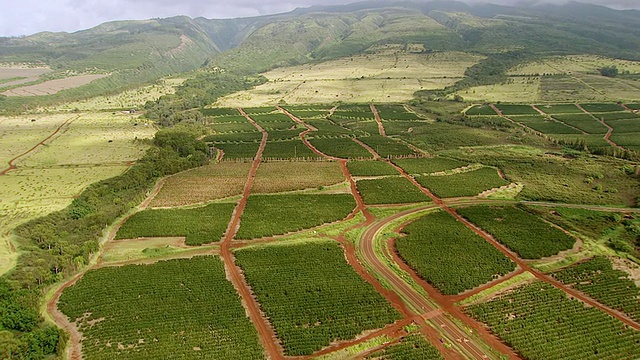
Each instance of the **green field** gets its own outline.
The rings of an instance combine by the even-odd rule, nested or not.
[[[249,284],[283,344],[286,356],[310,355],[337,340],[350,340],[366,330],[379,328],[400,319],[400,314],[368,283],[361,278],[345,260],[344,252],[337,243],[328,241],[315,242],[289,245],[282,244],[238,250],[234,253],[238,263],[243,270]]]
[[[531,360],[564,359],[568,360],[579,359],[636,359],[640,348],[640,333],[627,327],[617,320],[594,308],[590,307],[575,299],[569,299],[565,293],[547,284],[538,281],[533,284],[522,286],[498,298],[482,304],[470,306],[466,310],[472,317],[488,325],[491,331],[524,357]]]
[[[614,132],[610,139],[619,145],[632,150],[640,151],[640,132],[632,133],[624,133],[618,134]]]
[[[496,107],[501,110],[502,114],[507,116],[514,115],[539,115],[539,112],[532,107],[528,105],[522,105],[500,104],[496,104]]]
[[[75,285],[65,290],[59,301],[59,309],[73,321],[77,320],[83,336],[82,347],[83,355],[90,359],[128,358],[132,359],[177,357],[182,358],[253,359],[264,359],[263,350],[258,340],[257,331],[247,317],[234,287],[226,280],[224,267],[221,261],[214,257],[197,257],[192,259],[183,259],[159,262],[152,265],[131,265],[120,267],[110,267],[90,271]]]
[[[454,295],[481,285],[508,273],[515,269],[515,264],[489,243],[446,212],[437,212],[423,217],[413,222],[403,229],[404,237],[400,237],[396,242],[396,247],[400,256],[423,278],[445,295]]]
[[[470,116],[475,115],[497,115],[497,114],[490,105],[475,105],[466,111],[465,114]]]
[[[553,104],[551,105],[547,104],[542,105],[536,105],[539,109],[548,114],[568,114],[573,113],[577,114],[584,112],[578,108],[575,104]]]
[[[424,174],[431,174],[459,168],[469,165],[468,163],[441,157],[429,157],[431,158],[403,159],[397,159],[392,161],[408,173],[413,175]]]
[[[315,138],[309,141],[310,143],[322,152],[330,156],[346,159],[362,159],[373,158],[373,155],[364,148],[352,140],[351,138],[340,137],[338,138]]]
[[[263,159],[302,159],[319,158],[319,156],[312,151],[299,139],[284,141],[268,141],[266,146],[262,155]]]
[[[366,137],[361,137],[358,139],[370,147],[377,153],[381,156],[385,158],[389,158],[407,156],[411,156],[416,155],[416,152],[405,145],[396,140],[378,135],[374,134]]]
[[[229,203],[218,203],[198,208],[184,209],[155,209],[145,210],[137,213],[127,220],[117,232],[116,239],[134,239],[140,237],[162,237],[185,236],[187,245],[200,245],[219,241],[224,233],[230,220],[235,204]]]
[[[590,115],[582,113],[580,114],[568,114],[554,115],[553,117],[558,120],[581,130],[589,134],[606,134],[608,130],[604,125],[600,123]]]
[[[414,113],[410,112],[406,110],[404,106],[400,105],[375,105],[381,118],[386,121],[401,120],[417,120],[420,118]]]
[[[472,207],[459,209],[460,214],[490,233],[499,241],[504,244],[524,259],[536,259],[554,255],[561,251],[571,249],[575,242],[574,238],[566,234],[561,230],[545,222],[535,215],[515,207],[496,207],[476,206]]]
[[[380,161],[350,161],[346,164],[352,176],[375,176],[394,175],[398,174],[397,170],[388,164],[384,162]]]
[[[222,149],[224,152],[224,159],[253,159],[256,155],[260,144],[257,142],[239,142],[237,143],[214,143],[214,147],[218,149]]]
[[[237,235],[237,239],[252,239],[278,235],[310,228],[343,219],[355,209],[356,204],[351,194],[323,194],[317,195],[295,194],[287,194],[285,195],[254,195],[250,196],[241,219],[241,225]]]
[[[594,113],[613,112],[620,111],[624,111],[624,109],[620,106],[616,104],[608,103],[589,103],[585,104],[581,104],[581,105],[586,111]]]
[[[430,198],[423,193],[408,180],[403,177],[384,177],[386,178],[361,180],[357,181],[357,188],[365,203],[369,205],[380,204],[395,204],[412,203],[430,201]]]
[[[574,129],[558,121],[555,121],[551,119],[548,119],[542,116],[514,116],[510,118],[522,124],[542,133],[549,134],[582,134],[579,130]]]
[[[496,169],[485,167],[476,170],[443,176],[417,176],[416,179],[421,185],[427,188],[437,196],[442,198],[474,196],[488,190],[501,187],[509,184],[510,182],[505,180],[500,177]]]

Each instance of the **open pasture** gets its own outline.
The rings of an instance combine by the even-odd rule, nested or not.
[[[366,179],[357,181],[357,188],[365,203],[369,205],[384,204],[398,204],[422,202],[430,201],[430,198],[423,193],[408,180],[405,177],[387,177],[376,179]]]
[[[504,244],[524,259],[537,259],[554,255],[562,251],[572,248],[576,240],[561,230],[544,221],[537,216],[516,207],[498,207],[476,206],[472,207],[459,209],[460,214],[490,233],[499,241]]]
[[[74,119],[74,116],[69,114],[55,114],[53,115],[39,115],[8,117],[0,117],[0,167],[3,170],[9,166],[8,162],[15,157],[27,151],[49,136],[68,120]]]
[[[183,209],[154,209],[144,210],[135,214],[126,221],[117,232],[116,239],[134,239],[142,237],[185,237],[187,245],[195,246],[220,241],[231,218],[231,214],[235,207],[235,203],[214,203],[203,207]]]
[[[640,132],[640,117],[633,119],[607,120],[606,123],[614,129],[614,134],[627,133],[636,133]]]
[[[253,195],[249,197],[245,210],[242,216],[240,228],[236,237],[240,239],[253,239],[284,234],[314,227],[344,219],[355,209],[356,203],[351,194],[281,194],[279,195]]]
[[[295,161],[276,161],[272,162],[264,162],[260,164],[252,189],[252,193],[272,193],[292,191],[323,187],[333,185],[339,183],[344,182],[345,178],[340,166],[337,162],[321,161],[311,161],[307,162]]]
[[[77,321],[80,330],[83,334],[82,349],[84,356],[91,359],[136,358],[166,358],[171,357],[190,358],[201,357],[221,359],[264,359],[264,351],[258,339],[257,331],[247,316],[233,285],[227,280],[223,263],[217,257],[203,256],[190,259],[162,261],[152,265],[130,265],[119,267],[107,267],[90,271],[73,286],[65,290],[59,301],[59,309],[73,321]]]
[[[497,114],[493,108],[489,105],[474,105],[474,106],[470,108],[465,111],[465,114],[470,116],[481,115],[497,115]]]
[[[167,178],[159,192],[149,205],[152,207],[171,207],[197,204],[223,198],[230,197],[242,194],[251,165],[249,162],[220,162],[185,171]]]
[[[525,64],[516,66],[508,71],[508,75],[531,75],[554,74],[577,73],[584,73],[597,74],[599,69],[606,66],[615,66],[622,71],[628,71],[633,74],[640,73],[640,62],[616,59],[595,55],[585,55],[578,55],[555,56],[538,60]]]
[[[465,311],[474,318],[488,325],[489,329],[527,359],[565,359],[569,360],[596,359],[636,359],[639,350],[640,332],[627,328],[624,324],[595,308],[587,306],[578,300],[568,298],[564,292],[548,284],[537,281],[533,283],[521,286],[485,303],[469,306]]]
[[[593,113],[597,113],[614,112],[619,111],[617,112],[625,111],[622,107],[616,104],[610,103],[584,103],[579,105],[587,111]]]
[[[352,103],[383,102],[401,102],[411,100],[414,92],[419,90],[440,89],[453,84],[462,77],[466,69],[480,60],[481,56],[455,52],[444,52],[425,55],[405,52],[390,52],[386,51],[352,56],[318,63],[275,69],[263,74],[268,78],[268,82],[253,89],[229,95],[218,100],[215,105],[232,107],[247,105],[256,106],[281,103],[292,104],[304,104],[333,103],[337,101]]]
[[[7,96],[39,96],[55,94],[63,90],[75,88],[91,83],[92,81],[107,77],[109,75],[100,74],[95,75],[83,75],[73,76],[61,79],[50,80],[39,84],[25,86],[5,91],[1,94]]]
[[[355,142],[351,138],[345,137],[338,138],[317,138],[310,140],[310,143],[322,152],[330,156],[346,159],[350,159],[373,158],[373,155],[364,148]]]
[[[446,295],[454,295],[481,285],[515,270],[516,265],[498,250],[448,213],[440,211],[422,217],[405,227],[402,232],[407,236],[400,237],[396,242],[396,248],[400,256],[424,279],[434,286],[442,293]]]
[[[509,182],[501,178],[496,169],[485,167],[476,170],[448,175],[440,175],[434,176],[425,175],[416,177],[416,180],[423,186],[427,188],[437,196],[443,198],[455,197],[474,196],[488,190],[501,187],[509,184]]]
[[[316,241],[298,244],[281,244],[248,248],[234,252],[235,256],[264,312],[269,319],[282,343],[287,356],[310,355],[337,340],[350,340],[367,330],[380,328],[399,319],[400,315],[371,285],[361,278],[345,260],[344,252],[338,243],[330,241]]]
[[[397,165],[410,174],[415,175],[436,173],[459,168],[470,165],[467,163],[442,157],[431,157],[427,158],[419,158],[397,159],[392,161]]]

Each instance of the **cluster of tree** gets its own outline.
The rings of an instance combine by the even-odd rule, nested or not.
[[[48,354],[54,354],[62,337],[56,328],[43,326],[38,312],[39,298],[44,286],[60,280],[79,270],[99,248],[98,240],[107,226],[139,204],[160,177],[206,164],[210,158],[210,151],[206,144],[187,132],[165,129],[157,133],[152,146],[141,160],[122,175],[92,184],[65,209],[31,221],[16,228],[15,232],[19,237],[22,253],[14,270],[5,279],[0,279],[0,358],[14,358],[39,359]]]
[[[148,102],[145,106],[148,118],[163,126],[171,126],[181,122],[201,120],[202,114],[198,112],[189,112],[184,110],[200,108],[213,103],[220,97],[235,92],[248,89],[268,81],[262,76],[247,76],[240,74],[215,70],[201,71],[193,78],[186,81],[183,85],[179,87],[175,94],[165,95],[155,101]]]
[[[612,66],[606,66],[599,69],[599,71],[602,76],[614,78],[615,77],[619,74],[619,72],[618,68],[614,65]]]

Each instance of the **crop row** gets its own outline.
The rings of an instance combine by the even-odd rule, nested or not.
[[[404,228],[403,233],[407,235],[398,239],[395,244],[399,254],[420,276],[438,289],[442,294],[453,295],[477,287],[508,273],[515,269],[515,264],[489,243],[446,212],[437,212],[425,216],[415,221]]]
[[[430,174],[454,169],[466,166],[469,164],[463,162],[451,159],[439,157],[429,157],[431,158],[402,159],[393,160],[393,162],[408,173],[413,175]]]
[[[466,115],[472,116],[477,115],[496,115],[496,113],[492,107],[488,105],[476,105],[466,111]]]
[[[539,112],[529,105],[505,104],[496,104],[495,106],[505,115],[539,115]]]
[[[524,358],[533,360],[540,359],[548,360],[617,359],[636,359],[640,353],[640,332],[627,328],[624,324],[595,308],[588,307],[576,299],[569,299],[564,292],[548,284],[537,281],[531,284],[523,286],[498,298],[482,304],[470,306],[466,310],[472,317],[488,325],[491,331],[512,347]]]
[[[83,356],[88,359],[167,359],[205,358],[228,359],[264,359],[263,350],[258,340],[257,332],[245,314],[240,299],[231,283],[226,280],[224,266],[218,258],[209,256],[158,262],[152,265],[131,265],[120,267],[110,267],[89,271],[74,285],[66,289],[60,298],[59,309],[73,321],[77,320],[83,336],[82,345]]]
[[[401,340],[399,343],[391,345],[382,350],[367,357],[367,359],[403,360],[413,360],[417,359],[424,360],[444,360],[444,358],[433,345],[428,342],[424,337],[419,334],[411,334]]]
[[[544,104],[546,105],[537,105],[538,108],[547,114],[566,114],[575,113],[578,114],[584,112],[574,104],[554,104],[550,105]]]
[[[129,239],[141,237],[162,237],[185,236],[187,245],[200,245],[219,241],[227,228],[235,204],[225,203],[218,203],[191,209],[154,209],[146,210],[136,213],[123,224],[116,234],[116,239]]]
[[[509,182],[501,178],[495,168],[484,167],[473,171],[465,172],[444,176],[417,176],[416,179],[421,185],[427,188],[437,196],[443,198],[471,196],[477,195],[487,190],[504,186],[509,184]]]
[[[235,252],[235,256],[264,312],[269,319],[283,345],[286,356],[309,355],[337,340],[350,340],[364,331],[382,327],[400,318],[399,314],[372,286],[361,278],[345,260],[344,252],[337,243],[324,241],[304,244],[267,246],[240,250]]]
[[[457,210],[460,214],[490,233],[499,241],[504,244],[524,259],[537,259],[557,254],[561,251],[571,249],[575,243],[575,239],[564,232],[534,215],[517,207],[507,206],[503,207],[487,206],[475,206]]]
[[[423,193],[408,180],[406,178],[398,176],[399,177],[388,177],[376,179],[357,180],[357,188],[363,199],[366,204],[397,204],[423,202],[430,201],[430,198]]]
[[[626,313],[636,321],[640,320],[640,288],[631,280],[626,272],[613,269],[612,262],[607,258],[602,256],[598,256],[587,261],[562,270],[553,274],[554,277],[567,284],[587,294],[608,306]]]
[[[591,115],[583,113],[578,114],[570,114],[554,115],[553,117],[558,120],[581,130],[587,133],[592,134],[603,134],[607,133],[608,129],[602,124],[592,117]]]
[[[398,175],[397,170],[390,165],[382,161],[370,161],[350,161],[346,164],[352,176],[364,176],[362,177],[371,176]]]
[[[356,158],[372,158],[373,156],[364,148],[355,142],[350,138],[346,137],[342,138],[317,138],[310,140],[311,144],[327,155],[345,159]]]
[[[316,195],[304,194],[284,194],[282,195],[254,195],[250,196],[241,219],[241,225],[237,235],[237,239],[251,239],[284,234],[313,227],[343,219],[352,212],[356,205],[351,194],[320,194]]]
[[[380,116],[384,120],[388,121],[399,120],[417,120],[419,119],[415,113],[409,112],[401,105],[378,105],[376,107]]]
[[[370,136],[362,137],[358,139],[373,149],[381,156],[386,158],[406,156],[409,156],[417,154],[413,150],[396,140],[378,135],[379,134],[371,134]]]
[[[568,126],[563,123],[549,119],[539,115],[536,116],[524,116],[512,117],[512,121],[513,120],[529,127],[533,129],[542,133],[549,134],[581,134],[581,132]]]

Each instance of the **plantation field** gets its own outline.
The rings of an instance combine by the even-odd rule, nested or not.
[[[372,176],[397,175],[399,175],[395,168],[384,162],[380,161],[350,161],[346,164],[352,176],[363,176],[361,177]]]
[[[491,189],[508,185],[509,182],[501,178],[495,169],[486,167],[475,170],[443,176],[419,176],[415,178],[419,183],[430,190],[437,196],[443,198],[470,196],[474,196]]]
[[[334,137],[340,135],[350,134],[353,132],[349,128],[338,125],[338,124],[327,119],[310,119],[305,121],[308,124],[316,128],[319,131],[313,135],[316,136],[327,136]]]
[[[530,213],[515,207],[496,207],[476,206],[472,207],[459,209],[460,214],[490,233],[499,241],[504,244],[524,259],[537,259],[554,255],[562,251],[571,249],[576,240],[562,231]]]
[[[426,340],[421,334],[411,334],[404,338],[400,342],[387,347],[382,350],[367,357],[367,359],[409,360],[418,359],[425,360],[444,360],[444,358],[433,345]]]
[[[640,118],[633,119],[609,120],[605,122],[614,129],[614,133],[635,133],[640,132]]]
[[[502,104],[497,104],[495,105],[502,113],[502,114],[507,116],[512,115],[539,115],[539,112],[532,107],[528,105],[524,105]]]
[[[581,130],[589,134],[606,134],[608,130],[605,126],[588,114],[583,113],[581,114],[572,114],[554,115],[553,117],[558,120]]]
[[[230,220],[236,204],[230,203],[214,203],[203,207],[184,209],[156,209],[144,210],[135,214],[125,222],[116,234],[116,239],[133,239],[143,237],[186,237],[186,245],[200,245],[219,241],[222,237]]]
[[[595,308],[589,307],[575,299],[569,299],[564,292],[545,283],[536,282],[518,288],[495,299],[485,303],[468,307],[466,311],[477,320],[487,324],[492,331],[524,357],[528,359],[635,359],[640,349],[640,332],[627,328],[624,324]]]
[[[551,119],[548,119],[542,116],[512,116],[511,119],[533,129],[542,133],[549,134],[582,134],[580,131],[570,127],[559,121],[555,121]]]
[[[400,105],[380,105],[376,107],[379,114],[383,121],[404,120],[418,120],[420,119],[415,113],[407,111],[404,106]]]
[[[608,258],[601,256],[597,257],[562,270],[553,274],[554,277],[578,290],[587,294],[593,298],[610,307],[626,314],[636,321],[640,320],[640,289],[629,276],[626,272],[619,270],[615,270],[611,262]]]
[[[625,110],[622,107],[616,104],[608,103],[584,103],[580,105],[587,111],[593,113],[614,112],[618,111],[621,112]]]
[[[407,236],[400,237],[396,242],[396,248],[400,256],[424,279],[434,286],[445,295],[453,295],[471,289],[507,274],[515,269],[516,265],[492,245],[447,213],[443,212],[438,212],[424,216],[405,227],[402,232]]]
[[[382,327],[399,319],[400,315],[372,286],[361,278],[345,260],[344,252],[337,243],[329,241],[317,241],[307,243],[287,245],[282,244],[242,249],[234,253],[238,263],[243,270],[247,280],[263,310],[269,319],[282,343],[287,356],[309,355],[337,340],[350,340],[365,331]]]
[[[345,178],[340,166],[337,162],[317,161],[304,162],[296,161],[279,161],[277,162],[264,162],[260,164],[252,189],[252,193],[272,193],[292,191],[324,187],[344,182]]]
[[[584,112],[573,104],[540,104],[536,105],[539,109],[548,114],[579,114]]]
[[[430,201],[430,198],[423,193],[408,180],[403,177],[384,177],[386,178],[361,180],[357,181],[357,188],[365,203],[370,205],[379,204],[395,204],[412,203]]]
[[[614,132],[610,139],[619,145],[631,150],[640,151],[640,132],[632,133],[627,133],[617,134]]]
[[[397,165],[410,174],[416,175],[419,174],[429,174],[436,173],[463,167],[469,165],[466,163],[451,159],[440,157],[429,157],[431,158],[405,159],[397,159],[392,161]]]
[[[317,195],[295,194],[287,194],[283,195],[253,195],[249,197],[246,207],[241,219],[241,225],[236,237],[240,239],[253,239],[284,234],[310,228],[343,219],[355,209],[356,204],[351,194],[323,194]]]
[[[251,163],[221,162],[216,164],[212,164],[182,172],[167,178],[160,191],[149,205],[152,207],[169,207],[189,205],[202,203],[213,200],[240,195],[243,191],[251,165]]]
[[[339,138],[315,138],[310,140],[310,143],[322,152],[330,156],[346,159],[354,159],[373,158],[373,155],[366,150],[366,149],[355,142],[351,138],[345,137],[341,137]]]
[[[228,159],[253,159],[256,155],[260,144],[257,142],[241,142],[237,143],[214,143],[214,147],[220,149],[224,150],[224,155],[223,160]]]
[[[38,96],[55,94],[63,90],[76,88],[90,83],[95,80],[107,77],[109,75],[80,75],[76,76],[73,76],[61,79],[51,80],[38,84],[25,86],[5,91],[0,94],[8,96]]]
[[[264,159],[303,159],[318,158],[320,157],[307,147],[299,138],[295,140],[283,141],[268,141],[264,151],[262,155]]]
[[[226,96],[218,100],[215,105],[228,107],[269,105],[283,102],[287,104],[332,103],[338,100],[349,103],[384,102],[401,102],[411,100],[414,92],[419,90],[440,89],[453,84],[462,77],[466,69],[482,59],[480,56],[457,52],[441,52],[430,54],[414,54],[407,52],[395,52],[383,51],[299,66],[278,68],[263,74],[270,81],[253,89]]]
[[[416,155],[416,152],[400,142],[387,137],[385,137],[375,134],[365,137],[361,137],[358,139],[370,147],[377,153],[381,156],[387,158],[409,156]]]
[[[108,267],[90,271],[75,285],[65,290],[58,304],[59,308],[72,322],[76,320],[83,335],[82,350],[85,357],[93,359],[134,358],[177,358],[264,359],[263,350],[258,340],[257,332],[245,314],[240,299],[231,283],[226,280],[223,263],[217,258],[209,256],[158,262],[152,265],[131,265],[120,267]]]

